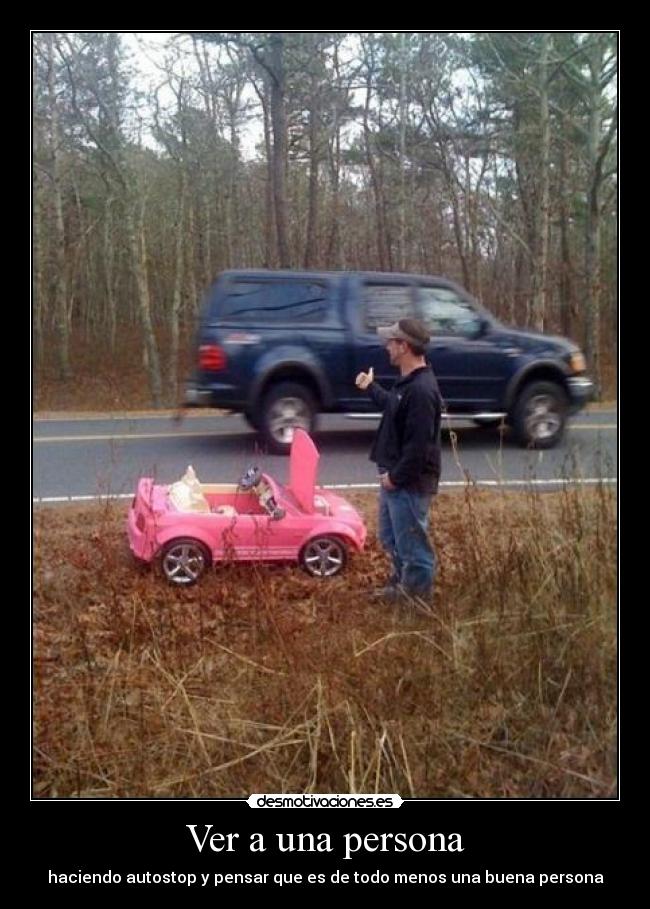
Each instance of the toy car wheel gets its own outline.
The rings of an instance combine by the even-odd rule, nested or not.
[[[204,544],[191,538],[180,538],[171,541],[164,546],[161,556],[161,568],[165,577],[170,583],[181,586],[188,586],[197,582],[209,566],[211,562],[210,554]]]
[[[561,440],[565,426],[568,407],[567,397],[563,389],[557,383],[546,381],[532,382],[523,389],[516,403],[513,414],[513,425],[518,439],[521,445],[537,449],[547,449],[553,447]]]
[[[295,429],[301,428],[310,434],[314,431],[316,416],[316,404],[312,393],[305,385],[295,382],[282,382],[272,386],[263,400],[258,420],[260,431],[270,451],[279,454],[289,454]]]
[[[309,574],[315,577],[332,577],[341,572],[347,563],[347,547],[342,541],[336,538],[323,536],[312,539],[305,545],[300,554],[300,564]]]

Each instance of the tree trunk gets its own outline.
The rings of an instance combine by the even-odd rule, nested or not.
[[[68,288],[66,261],[66,232],[63,212],[62,165],[61,161],[59,120],[54,71],[53,33],[47,33],[49,110],[51,119],[51,148],[54,219],[54,247],[55,281],[54,306],[59,372],[60,377],[63,381],[70,379],[72,374],[69,355]]]
[[[597,166],[602,124],[600,105],[601,101],[601,93],[598,82],[602,68],[602,47],[599,41],[594,41],[589,50],[590,81],[588,91],[588,108],[589,112],[588,133],[588,147],[589,179],[585,228],[585,269],[587,286],[586,291],[585,326],[585,352],[596,388],[595,393],[597,399],[600,395],[601,366],[600,359],[600,231],[599,192],[600,184]]]
[[[399,190],[399,241],[398,245],[399,269],[403,272],[407,271],[406,248],[406,117],[406,59],[405,34],[401,31],[400,38],[399,82],[399,173],[400,177]]]
[[[593,181],[589,189],[586,220],[585,253],[585,268],[587,284],[585,316],[585,352],[596,387],[596,398],[600,396],[600,252],[600,220],[598,206],[598,188]],[[590,113],[590,156],[593,142],[597,143],[600,129],[599,115],[595,108]]]
[[[240,224],[242,214],[239,187],[239,138],[236,121],[240,95],[236,94],[235,100],[229,106],[230,132],[230,141],[231,149],[229,173],[229,219],[232,235],[229,244],[229,256],[232,267],[242,267],[242,247],[241,239],[242,233]]]
[[[527,252],[527,257],[530,267],[534,271],[535,250],[537,249],[537,241],[535,209],[528,171],[528,162],[525,155],[528,149],[519,105],[517,101],[513,106],[513,123],[515,147],[515,169],[517,180],[518,195],[521,207],[526,242],[524,246]],[[533,308],[532,297],[527,288],[526,298],[522,311],[522,317],[525,325],[530,327],[533,317]],[[524,263],[523,259],[519,264],[518,273],[518,285],[520,294]]]
[[[467,197],[469,242],[469,249],[471,268],[472,292],[478,297],[482,297],[481,249],[479,240],[478,217],[478,200],[481,194],[483,181],[488,167],[488,161],[486,156],[483,157],[481,169],[474,189],[471,184],[471,170],[468,157],[468,166],[469,182]]]
[[[109,342],[111,352],[114,353],[116,348],[117,315],[116,308],[116,299],[114,285],[114,257],[113,234],[113,221],[112,212],[113,198],[109,197],[106,202],[105,211],[103,239],[103,260]]]
[[[462,270],[464,287],[471,291],[471,279],[466,252],[463,231],[459,209],[459,203],[456,192],[453,186],[451,179],[448,179],[448,187],[450,191],[451,199],[454,232],[457,248]]]
[[[366,161],[370,175],[371,185],[373,193],[376,219],[376,236],[377,252],[380,270],[392,270],[392,258],[387,231],[385,207],[383,197],[383,179],[381,173],[381,158],[378,169],[373,152],[373,136],[369,122],[369,113],[372,94],[372,84],[374,59],[368,65],[368,70],[366,76],[366,95],[363,116],[364,145]]]
[[[162,404],[162,387],[159,357],[152,318],[147,269],[146,236],[144,222],[144,203],[135,198],[127,201],[126,228],[137,295],[138,312],[143,335],[144,348],[143,352],[148,373],[153,406],[157,408]],[[140,209],[136,215],[136,207]]]
[[[330,224],[328,236],[326,258],[326,267],[342,268],[341,255],[340,203],[341,142],[341,131],[338,95],[333,105],[333,138],[329,145],[329,162],[332,193],[330,209]],[[333,60],[336,77],[337,93],[341,87],[341,79],[338,54],[339,44],[335,41],[333,53]]]
[[[337,114],[335,115],[334,146],[330,153],[330,164],[332,191],[330,218],[330,226],[327,246],[326,261],[327,267],[340,267],[340,227],[339,223],[340,209],[340,168],[341,160],[340,137],[340,127]]]
[[[35,351],[35,359],[37,364],[42,364],[43,344],[43,320],[46,307],[46,302],[44,298],[45,288],[44,261],[44,240],[42,203],[38,180],[34,179],[34,194],[33,207],[34,211],[33,228],[33,256],[34,260],[33,283],[33,335]]]
[[[473,274],[471,266],[471,258],[472,254],[471,243],[470,215],[471,183],[470,160],[468,151],[464,153],[463,160],[465,181],[462,196],[462,231],[464,255],[465,260],[464,272],[467,276],[465,285],[470,292],[476,292],[472,278]]]
[[[309,113],[309,157],[310,161],[309,170],[308,211],[307,235],[304,259],[305,269],[315,266],[318,258],[317,237],[318,209],[318,180],[319,162],[318,119],[315,100],[316,86],[316,79],[312,76],[312,101]]]
[[[381,191],[376,167],[371,146],[371,134],[366,122],[364,126],[366,160],[370,174],[371,184],[373,194],[376,219],[376,234],[377,252],[381,271],[387,270],[387,246],[385,232],[384,215],[381,197]]]
[[[185,267],[186,279],[185,283],[189,300],[189,311],[193,319],[198,314],[199,308],[199,297],[197,289],[194,252],[195,246],[195,217],[194,200],[191,198],[188,207],[188,218],[187,231],[183,233],[185,250]]]
[[[75,296],[78,304],[79,322],[83,321],[85,332],[85,340],[88,341],[96,333],[99,305],[96,295],[91,292],[94,284],[92,277],[92,265],[89,248],[88,235],[93,226],[86,226],[86,217],[81,199],[78,183],[74,174],[71,180],[74,193],[77,216],[77,239],[73,247],[73,252],[71,274],[76,277],[76,282],[70,290],[70,306],[68,316],[68,325],[72,325],[72,320]]]
[[[273,33],[270,39],[271,60],[273,72],[271,80],[271,117],[273,133],[273,182],[278,256],[280,268],[291,268],[291,263],[287,227],[286,171],[287,165],[287,132],[285,98],[284,47],[284,36],[279,33]]]
[[[511,316],[510,320],[511,324],[516,325],[527,318],[527,306],[522,307],[521,303],[523,296],[526,291],[524,286],[525,282],[524,268],[527,257],[525,257],[522,247],[518,244],[515,255],[514,293],[512,297]]]
[[[264,220],[264,267],[271,268],[275,260],[273,249],[273,225],[275,221],[275,215],[273,189],[273,153],[270,117],[267,103],[260,94],[263,107],[264,138],[266,158],[265,199]]]
[[[233,251],[233,207],[230,186],[227,191],[223,202],[224,220],[224,232],[226,268],[232,268],[235,266]]]
[[[181,163],[181,172],[178,203],[175,242],[175,258],[174,283],[170,316],[170,343],[168,367],[168,387],[169,399],[172,406],[178,402],[178,365],[179,343],[179,324],[182,305],[184,270],[184,233],[185,211],[187,188],[187,177],[185,169]]]
[[[575,321],[572,274],[572,265],[569,238],[569,214],[566,200],[568,191],[567,172],[567,159],[565,142],[563,139],[560,143],[560,177],[559,200],[560,236],[560,256],[561,260],[560,277],[560,299],[562,332],[567,337],[572,337],[575,327]]]
[[[210,286],[215,277],[212,262],[211,216],[210,193],[206,192],[203,202],[204,216],[203,251],[203,283],[206,288]]]
[[[540,102],[540,130],[541,134],[540,157],[540,196],[537,212],[536,253],[533,265],[532,322],[533,327],[540,332],[544,331],[547,296],[547,278],[549,231],[550,125],[548,87],[548,64],[551,45],[551,35],[545,32],[542,36],[542,45],[540,57],[540,76],[539,80]]]
[[[273,150],[271,124],[269,110],[269,74],[267,69],[263,81],[262,87],[258,86],[254,79],[252,83],[262,108],[264,144],[266,160],[264,195],[265,204],[264,209],[264,241],[263,264],[264,268],[271,268],[274,262],[273,241],[273,226],[275,219],[273,192]]]

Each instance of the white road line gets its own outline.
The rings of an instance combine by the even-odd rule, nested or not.
[[[440,482],[440,488],[454,488],[470,486],[500,488],[516,487],[555,486],[563,487],[573,485],[608,485],[618,483],[618,478],[606,477],[608,478],[586,478],[515,480],[472,480],[469,484],[465,481],[444,481]],[[64,496],[54,497],[33,497],[33,504],[50,504],[72,502],[117,500],[122,499],[133,499],[134,493],[121,494]],[[358,484],[325,484],[322,488],[334,490],[371,490],[380,488],[378,483],[360,483]]]
[[[455,481],[443,481],[439,483],[440,488],[475,486],[498,487],[506,487],[549,486],[617,484],[618,478],[556,478],[550,479],[516,480],[473,479],[469,482],[463,480]],[[342,484],[338,485],[325,485],[324,488],[333,490],[342,489],[348,489],[379,488],[379,484]]]
[[[613,423],[611,424],[583,424],[568,426],[567,429],[570,432],[576,430],[603,429],[618,429],[618,423]]]

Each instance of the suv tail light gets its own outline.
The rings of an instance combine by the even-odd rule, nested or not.
[[[204,370],[213,371],[218,371],[226,368],[227,361],[225,353],[222,348],[217,345],[201,345],[199,348],[199,367]]]

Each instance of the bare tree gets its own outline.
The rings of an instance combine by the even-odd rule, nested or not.
[[[50,148],[52,191],[54,210],[55,286],[55,301],[54,306],[60,376],[64,381],[72,376],[69,351],[68,290],[68,278],[66,262],[66,232],[63,211],[63,179],[62,146],[56,76],[55,50],[56,36],[49,31],[45,36],[45,42],[47,57],[47,78],[50,124]]]
[[[178,34],[158,72],[172,99],[161,98],[159,116],[134,76],[117,33],[45,33],[35,36],[34,221],[34,322],[37,358],[65,378],[81,366],[70,352],[111,353],[119,364],[134,345],[141,347],[153,403],[171,399],[183,368],[183,341],[197,312],[201,291],[222,268],[250,265],[420,270],[457,277],[500,317],[581,338],[596,379],[611,361],[616,327],[616,39],[609,33],[226,33]],[[260,143],[253,151],[244,144],[253,98]]]
[[[94,35],[94,42],[91,46],[84,40],[77,44],[67,35],[58,45],[58,51],[65,65],[71,96],[72,108],[91,142],[107,164],[109,177],[123,202],[126,240],[131,256],[131,264],[136,287],[140,321],[143,334],[143,355],[149,378],[153,405],[158,408],[162,402],[162,385],[158,349],[153,324],[148,272],[146,226],[146,196],[142,179],[134,165],[129,163],[120,121],[121,114],[118,95],[120,79],[119,38],[114,32],[106,36]],[[105,66],[109,79],[102,77],[98,70],[102,62]]]

